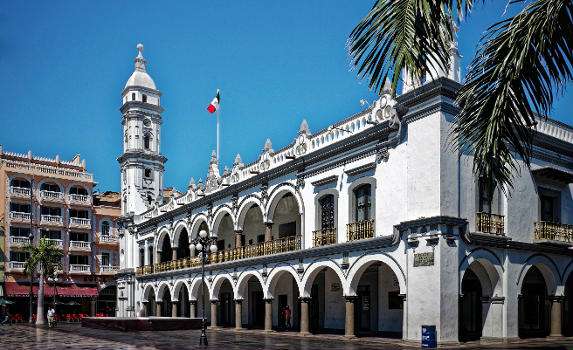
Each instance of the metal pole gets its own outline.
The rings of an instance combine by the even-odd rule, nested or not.
[[[219,128],[220,124],[219,120],[220,102],[219,105],[217,109],[217,160],[219,160],[219,156],[220,148],[219,149],[220,140],[219,142],[220,136]]]
[[[30,192],[30,231],[29,236],[30,244],[34,244],[33,221],[34,214],[33,196],[34,180],[32,177],[31,181]],[[34,324],[33,315],[33,278],[34,270],[29,271],[30,275],[30,279],[29,302],[29,319],[28,324]]]
[[[205,249],[204,245],[202,250],[201,250],[202,272],[202,329],[200,339],[200,345],[204,345],[206,346],[208,345],[208,341],[206,335],[206,328],[205,307],[205,288],[204,275],[205,253]]]

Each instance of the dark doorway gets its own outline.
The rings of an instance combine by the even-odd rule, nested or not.
[[[166,317],[171,317],[172,315],[172,304],[170,292],[166,290],[164,293],[163,300],[161,306],[161,315],[159,316]]]
[[[459,339],[463,342],[471,341],[480,339],[482,334],[482,307],[481,303],[482,289],[478,277],[469,269],[467,269],[464,275],[462,283],[462,294],[460,297],[460,306],[459,310],[460,316],[460,328]]]
[[[319,298],[319,288],[318,284],[313,284],[311,290],[311,299],[309,305],[309,330],[314,333],[320,326],[321,315],[320,311]]]
[[[571,273],[566,281],[565,288],[562,315],[562,330],[563,335],[568,337],[573,336],[573,324],[572,320],[573,310],[573,297],[572,293],[573,285],[573,273]]]
[[[146,316],[157,316],[155,315],[156,311],[156,301],[155,294],[153,290],[151,290],[149,294],[146,312]]]
[[[355,326],[357,331],[371,331],[371,309],[370,288],[369,284],[364,286],[358,286],[357,297],[358,298],[355,304],[355,316],[356,324]]]
[[[288,304],[288,295],[278,295],[278,327],[283,330],[286,326],[285,319],[285,311],[286,307]],[[292,314],[291,316],[291,325],[292,323]]]
[[[227,326],[225,327],[233,326],[233,320],[234,322],[233,314],[233,310],[234,302],[232,293],[228,292],[220,293],[220,313],[219,318],[221,326]]]
[[[262,291],[252,291],[251,294],[251,301],[250,299],[251,308],[252,322],[250,322],[250,327],[255,328],[264,328],[265,307],[263,297],[264,295]]]
[[[528,271],[524,279],[520,297],[518,302],[519,306],[519,336],[523,338],[534,337],[546,337],[549,333],[549,314],[550,307],[548,307],[547,289],[545,281],[540,271],[537,267],[533,266]]]
[[[163,238],[162,246],[162,250],[160,256],[160,262],[167,262],[172,260],[173,252],[172,254],[171,244],[168,236],[167,236]]]

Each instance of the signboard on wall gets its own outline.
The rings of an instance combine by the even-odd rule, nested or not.
[[[414,267],[423,266],[433,266],[434,264],[434,252],[428,252],[424,253],[415,253],[414,256],[414,261],[413,265]]]

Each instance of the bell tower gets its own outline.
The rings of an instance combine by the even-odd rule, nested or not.
[[[161,92],[157,89],[154,82],[146,71],[146,61],[142,55],[143,44],[137,44],[138,54],[134,61],[135,65],[134,71],[128,80],[122,93],[123,103],[120,109],[122,113],[123,137],[123,154],[117,159],[121,166],[122,204],[122,215],[140,214],[151,208],[156,201],[162,202],[164,165],[167,160],[161,153],[160,145],[162,120],[161,115],[163,109],[160,105]]]

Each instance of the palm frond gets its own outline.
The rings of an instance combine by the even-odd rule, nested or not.
[[[378,0],[370,11],[354,29],[349,36],[349,55],[352,67],[357,69],[357,74],[360,79],[368,79],[370,88],[381,94],[386,78],[391,75],[393,96],[395,95],[401,73],[403,69],[415,80],[421,81],[424,74],[432,69],[447,67],[449,56],[448,50],[453,37],[454,27],[452,19],[454,13],[459,17],[464,13],[468,13],[473,5],[473,1],[453,0],[434,1],[424,0]]]
[[[463,86],[459,92],[457,100],[461,110],[456,119],[456,125],[453,130],[456,147],[463,153],[470,153],[474,155],[474,172],[481,174],[486,181],[498,183],[503,190],[513,187],[513,174],[519,168],[512,155],[513,151],[522,159],[526,166],[530,166],[532,128],[536,124],[535,113],[546,115],[551,109],[554,94],[563,89],[566,82],[572,80],[573,12],[571,1],[557,0],[537,0],[527,6],[514,17],[500,22],[490,27],[482,39]],[[523,2],[519,0],[511,3]]]

